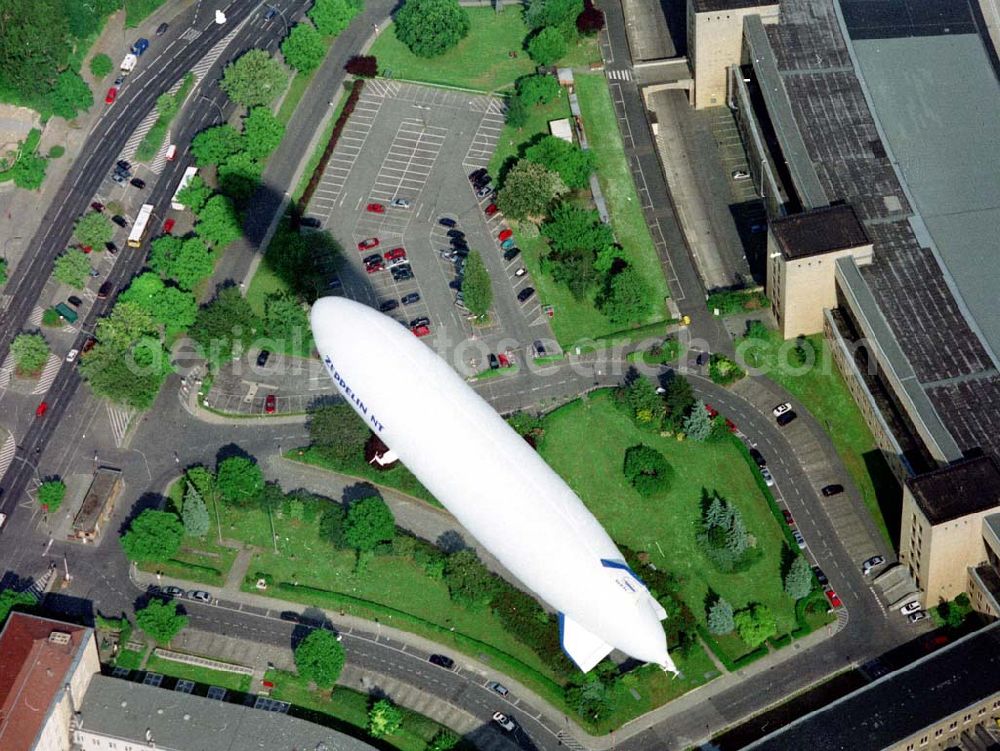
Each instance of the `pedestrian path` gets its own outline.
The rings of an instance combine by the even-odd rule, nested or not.
[[[135,410],[117,405],[107,402],[106,407],[116,447],[121,447],[126,433],[132,418],[136,414]]]
[[[15,366],[15,362],[12,354],[9,354],[0,367],[0,388],[6,388],[10,383]]]
[[[29,328],[41,326],[45,308],[39,306],[35,306],[28,320]]]
[[[36,385],[32,391],[32,395],[38,395],[45,394],[49,389],[57,374],[62,363],[62,359],[54,354],[50,354],[49,358]]]
[[[13,434],[8,434],[7,438],[0,449],[0,477],[4,476],[13,460],[16,452],[16,440]]]
[[[625,81],[632,81],[632,72],[628,69],[618,69],[616,70],[606,70],[607,77],[612,80]]]

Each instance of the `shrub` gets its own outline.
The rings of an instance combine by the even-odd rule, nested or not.
[[[728,601],[720,597],[709,607],[707,618],[709,632],[715,635],[724,635],[732,632],[735,628],[733,607]]]
[[[535,105],[550,102],[559,96],[561,89],[559,82],[554,76],[542,74],[537,74],[521,77],[516,84],[517,95],[522,99],[525,105]]]
[[[664,456],[658,451],[648,446],[640,444],[626,449],[623,468],[623,473],[639,494],[645,496],[651,496],[667,492],[670,488],[674,473],[673,469]]]
[[[468,34],[471,25],[467,11],[458,4],[457,0],[407,0],[395,16],[394,31],[398,39],[409,48],[411,52],[419,57],[429,58],[438,56],[453,48]]]
[[[716,383],[722,385],[729,385],[743,378],[746,374],[735,362],[726,356],[720,353],[715,353],[711,355],[709,373],[711,380]]]
[[[564,56],[567,50],[567,46],[565,38],[558,28],[552,27],[545,27],[528,42],[527,51],[532,60],[543,66],[551,65]]]
[[[62,321],[60,314],[53,308],[47,308],[43,313],[42,320],[42,324],[46,326],[53,327],[60,326]]]
[[[89,65],[91,74],[97,79],[103,79],[113,70],[113,64],[111,58],[106,54],[102,53],[98,53],[91,58]]]
[[[53,159],[62,157],[65,153],[65,147],[61,145],[55,145],[50,148],[49,152],[48,157]]]
[[[349,59],[345,66],[346,73],[363,78],[375,78],[378,74],[378,67],[376,57],[371,55],[355,55]]]
[[[742,641],[750,647],[755,648],[761,645],[770,637],[777,633],[777,626],[775,618],[767,606],[759,603],[754,603],[734,614],[735,627]]]

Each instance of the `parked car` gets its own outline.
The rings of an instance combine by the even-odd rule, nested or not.
[[[838,608],[842,606],[842,601],[834,590],[830,587],[826,587],[824,591],[830,604],[834,608]]]
[[[749,179],[751,175],[750,175],[749,171],[738,169],[731,172],[732,179],[737,181],[742,180]]]
[[[912,613],[908,616],[908,620],[912,623],[916,623],[929,617],[928,613],[924,610],[918,610]]]
[[[501,242],[501,249],[506,250],[511,248],[515,246],[515,241],[513,238],[509,238]]]
[[[406,281],[414,278],[414,275],[410,266],[407,265],[394,267],[391,271],[394,281]]]
[[[114,172],[111,176],[111,178],[116,184],[121,185],[125,185],[127,181],[126,177],[122,173]]]
[[[831,484],[825,486],[821,488],[821,492],[823,496],[828,497],[834,496],[839,494],[843,492],[844,488],[842,484]]]
[[[299,623],[301,620],[301,615],[293,611],[282,611],[280,614],[280,619],[286,621],[294,623]]]
[[[100,286],[96,295],[98,299],[106,299],[110,295],[114,288],[112,282],[106,281]],[[87,351],[86,346],[84,351]]]
[[[299,221],[300,226],[310,228],[317,229],[322,226],[321,220],[319,218],[306,216],[307,217],[301,217]]]
[[[429,326],[422,326],[411,329],[412,333],[419,338],[429,335],[431,331]]]
[[[454,660],[444,655],[438,654],[433,654],[429,656],[429,661],[431,663],[449,670],[453,669],[455,665]]]
[[[751,457],[755,462],[759,468],[764,468],[767,464],[765,457],[755,448],[750,448],[749,453]]]
[[[488,171],[485,167],[477,169],[468,175],[470,181],[474,182],[488,175]]]
[[[499,361],[497,357],[494,353],[488,353],[488,363],[491,370],[499,369],[500,365]]]
[[[256,363],[258,367],[265,367],[267,363],[270,356],[269,350],[265,349],[261,349],[258,354],[256,359]]]
[[[163,228],[163,232],[166,234],[170,234],[175,225],[176,220],[172,218],[168,218],[164,223]]]
[[[502,684],[495,681],[491,681],[485,685],[488,689],[493,691],[499,695],[505,697],[509,694],[509,690]]]
[[[529,286],[524,288],[517,294],[517,298],[519,302],[523,304],[527,301],[533,296],[535,291],[534,288]]]
[[[382,301],[379,305],[380,312],[387,313],[393,311],[399,307],[399,301],[394,299]]]
[[[507,240],[511,238],[513,234],[512,230],[508,228],[505,228],[498,233],[498,240],[502,242]]]
[[[273,394],[267,394],[265,401],[265,412],[268,414],[273,414],[276,409],[276,396]]]
[[[420,301],[421,298],[419,292],[414,292],[404,295],[401,299],[401,301],[404,306],[413,304]]]
[[[131,171],[132,166],[130,162],[123,159],[116,162],[116,170],[128,173]]]
[[[906,603],[899,608],[899,612],[904,615],[909,615],[921,609],[921,604],[917,601],[913,600]]]
[[[212,603],[212,597],[210,593],[202,590],[192,590],[187,592],[187,597],[194,600],[205,603]]]
[[[453,228],[457,226],[457,221],[453,219],[447,217],[443,217],[438,220],[439,224],[446,227]]]
[[[86,353],[93,349],[97,342],[96,338],[90,336],[85,342],[82,348],[81,352]]]
[[[73,363],[79,354],[79,350],[73,347],[67,354],[65,361],[68,363]]]
[[[492,717],[493,721],[499,725],[504,730],[508,732],[512,732],[516,729],[516,725],[512,720],[512,719],[503,713],[499,712],[495,712]]]
[[[385,212],[385,206],[382,204],[373,202],[367,204],[366,209],[368,212],[381,214]]]
[[[483,199],[488,197],[492,195],[494,191],[488,184],[486,184],[476,190],[476,197],[479,199]]]
[[[828,578],[823,571],[819,566],[812,566],[812,570],[817,580],[821,586],[825,586],[828,582]]]
[[[116,215],[111,218],[111,221],[117,225],[122,228],[127,228],[129,222],[122,215]]]
[[[268,8],[263,17],[266,22],[272,19],[276,16],[278,12],[276,8],[272,6],[268,6]]]
[[[788,509],[782,509],[782,513],[785,521],[788,526],[793,526],[795,523],[794,519],[791,513]]]
[[[496,214],[499,210],[495,203],[490,203],[484,210],[487,217],[491,217]]]
[[[774,479],[767,466],[759,469],[767,487],[773,487],[775,483]]]
[[[546,349],[542,341],[543,340],[534,340],[532,347],[533,356],[536,358],[544,357],[546,354]]]
[[[514,275],[515,277],[519,277],[523,276],[527,273],[526,269],[522,266],[515,270]],[[506,253],[505,256],[506,258]]]
[[[144,189],[146,185],[145,181],[139,178],[135,177],[130,180],[130,184],[138,189]]]
[[[776,421],[779,426],[783,427],[787,425],[791,422],[795,420],[797,416],[796,412],[792,411],[789,411],[784,413],[777,417]]]
[[[109,105],[115,103],[118,92],[118,88],[115,86],[111,86],[107,91],[105,99],[105,103]]]
[[[118,253],[118,249],[114,242],[109,241],[104,244],[106,249],[109,254],[114,255]]]
[[[133,54],[140,56],[148,49],[149,45],[149,40],[145,38],[138,38],[131,48],[132,55]]]
[[[380,244],[379,239],[375,237],[371,237],[360,241],[357,245],[358,250],[361,251],[367,250],[376,247]]]
[[[875,555],[864,561],[862,565],[862,572],[864,576],[869,575],[875,568],[884,564],[886,560],[884,556],[880,555]]]
[[[796,529],[797,530],[792,530],[792,535],[794,539],[800,550],[804,550],[807,546],[806,542],[804,538],[800,532]]]
[[[426,316],[420,316],[410,321],[409,326],[412,328],[416,328],[420,326],[426,326],[430,324],[430,319]]]
[[[383,261],[380,256],[377,261],[371,262],[365,264],[365,269],[368,274],[373,274],[385,270],[385,266]]]
[[[497,355],[499,362],[500,368],[506,368],[511,367],[512,364],[508,356],[504,353],[500,353]]]
[[[384,253],[385,260],[388,261],[399,259],[405,259],[407,256],[405,249],[402,247],[396,247]]]
[[[449,229],[446,234],[450,238],[464,238],[465,236],[464,232],[460,230],[456,229]]]
[[[79,308],[82,304],[82,300],[78,296],[72,295],[67,298],[67,302],[74,307]]]
[[[181,597],[185,594],[184,590],[178,587],[174,586],[165,586],[160,590],[165,596],[170,597]]]
[[[96,201],[91,203],[91,207],[95,212],[102,213],[105,207],[102,203]]]
[[[165,22],[160,24],[159,25],[154,33],[158,36],[160,36],[166,32],[169,27],[168,23]]]
[[[406,199],[400,198],[396,198],[392,200],[391,205],[397,208],[406,209],[410,208],[410,202]]]
[[[362,259],[364,264],[368,265],[382,262],[383,258],[380,254],[376,253],[367,256]]]
[[[792,410],[792,405],[787,402],[778,405],[772,409],[772,415],[776,418],[783,414]]]

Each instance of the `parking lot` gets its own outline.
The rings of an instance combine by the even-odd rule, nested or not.
[[[501,101],[493,97],[389,81],[369,80],[333,153],[320,184],[307,209],[344,246],[346,259],[331,271],[331,294],[343,294],[377,308],[386,302],[387,313],[407,326],[421,318],[429,319],[427,343],[469,375],[488,367],[487,353],[528,346],[536,338],[553,338],[537,294],[531,294],[521,303],[516,295],[534,284],[527,273],[515,274],[522,266],[519,256],[506,261],[497,236],[507,225],[500,211],[488,218],[484,210],[493,201],[488,195],[478,199],[468,174],[488,164],[503,126],[504,113]],[[463,233],[469,248],[480,252],[493,281],[494,301],[488,324],[473,326],[466,311],[455,304],[459,284],[456,263],[442,255],[450,250],[449,228]],[[439,223],[442,217],[455,221],[453,229]],[[371,259],[376,268],[367,273],[365,259]],[[452,357],[457,346],[463,348],[461,357]],[[376,253],[384,258],[375,265]]]

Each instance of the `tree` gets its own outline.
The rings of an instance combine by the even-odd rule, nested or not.
[[[192,290],[203,280],[210,276],[214,269],[216,257],[213,251],[198,237],[189,237],[184,240],[169,277],[175,280],[180,288],[184,290]]]
[[[167,560],[174,556],[179,548],[184,535],[184,527],[175,513],[146,509],[132,521],[128,530],[121,538],[121,543],[126,555],[130,560],[138,562],[159,562]]]
[[[449,729],[445,728],[441,728],[432,738],[428,743],[426,747],[426,751],[451,751],[458,743],[461,739],[458,735]]]
[[[369,711],[367,728],[370,735],[375,738],[380,738],[394,733],[399,730],[402,725],[404,717],[403,711],[388,699],[381,699],[373,703]]]
[[[264,302],[265,312],[264,321],[266,334],[273,339],[290,341],[299,338],[308,339],[311,335],[308,315],[301,302],[293,296],[287,293],[274,293],[267,296]]]
[[[338,258],[342,253],[340,246],[327,232],[315,232],[305,236],[284,226],[279,228],[267,249],[264,262],[296,295],[308,302],[315,300],[319,292],[326,288],[328,276],[324,269],[336,264]]]
[[[47,513],[54,514],[58,511],[64,499],[66,490],[66,485],[62,480],[54,479],[42,483],[38,489],[38,500],[39,504]]]
[[[709,367],[709,374],[712,381],[722,385],[727,385],[739,380],[747,374],[740,368],[738,364],[721,353],[713,353],[710,358]]]
[[[321,35],[310,23],[297,23],[292,29],[281,45],[281,52],[287,64],[300,71],[307,73],[319,67],[325,57],[327,49]]]
[[[288,77],[284,68],[263,49],[251,49],[225,67],[220,85],[232,101],[249,108],[269,105],[284,89]]]
[[[341,401],[312,408],[309,415],[308,428],[312,445],[323,457],[333,460],[341,465],[350,466],[364,460],[364,447],[371,434],[367,423],[361,419],[347,403]]]
[[[157,275],[150,272],[146,272],[134,278],[128,288],[121,293],[118,300],[123,303],[132,303],[146,312],[152,320],[155,313],[155,298],[164,288],[164,283]]]
[[[239,218],[231,200],[223,195],[215,195],[207,201],[199,216],[199,220],[195,226],[195,230],[207,244],[222,249],[238,238],[242,232]]]
[[[542,225],[542,233],[549,241],[551,247],[557,251],[571,251],[579,249],[587,249],[595,253],[599,250],[614,243],[613,231],[608,225],[601,223],[597,212],[578,208],[565,204],[560,204],[552,212],[549,220]]]
[[[784,584],[785,593],[794,600],[798,600],[809,595],[813,587],[813,573],[807,560],[802,555],[796,555],[785,577]]]
[[[92,75],[97,79],[103,79],[113,70],[113,64],[111,59],[107,54],[99,53],[92,57],[89,63],[89,68]]]
[[[345,71],[350,74],[362,78],[375,78],[378,74],[378,67],[376,57],[371,55],[355,55],[349,59],[345,66]]]
[[[87,111],[93,104],[93,95],[86,83],[76,71],[69,69],[60,73],[56,81],[56,85],[49,98],[54,114],[68,120],[73,118],[80,110]]]
[[[112,239],[114,232],[114,227],[103,214],[91,211],[87,213],[77,221],[74,227],[74,237],[80,244],[94,248],[103,248],[104,244]]]
[[[683,423],[683,429],[687,436],[693,440],[702,442],[708,439],[712,433],[713,427],[712,419],[703,401],[699,400],[694,403],[694,405],[689,415],[685,419]]]
[[[346,0],[317,0],[307,14],[321,34],[329,36],[335,36],[345,30],[359,9]]]
[[[575,709],[578,714],[589,719],[599,719],[605,716],[615,704],[613,695],[597,670],[593,670],[584,676],[582,684],[569,686],[565,693],[567,702]]]
[[[382,498],[378,496],[371,496],[353,502],[347,512],[344,529],[344,541],[351,547],[359,551],[366,552],[372,551],[379,543],[392,541],[396,531],[394,515]]]
[[[575,33],[575,20],[584,9],[584,0],[530,0],[525,15],[525,20],[531,29],[542,29],[546,27],[559,27],[566,35]]]
[[[458,44],[469,33],[470,23],[467,11],[455,0],[406,0],[403,6],[396,14],[394,26],[396,36],[402,42],[418,57],[431,58],[443,54]]]
[[[86,254],[78,249],[70,249],[56,259],[54,270],[55,279],[77,289],[83,289],[86,285],[91,267]]]
[[[585,7],[576,20],[576,26],[577,30],[581,35],[588,36],[593,36],[599,33],[605,26],[605,17],[603,12],[594,6],[592,0],[585,0]]]
[[[493,301],[493,292],[491,279],[478,251],[471,251],[466,259],[462,284],[466,308],[481,320],[485,318]]]
[[[231,156],[223,163],[218,166],[218,173],[219,192],[233,201],[236,205],[245,206],[259,186],[264,167],[263,161],[256,158],[246,150]]]
[[[480,611],[485,609],[500,589],[496,578],[482,563],[473,549],[463,549],[449,555],[445,565],[444,578],[452,600],[458,604],[473,611]]]
[[[177,609],[178,603],[174,601],[165,602],[158,599],[151,599],[146,607],[136,611],[136,625],[143,631],[157,642],[161,644],[168,644],[189,622],[188,616],[178,613]]]
[[[174,95],[168,92],[164,92],[157,97],[156,104],[157,115],[159,121],[169,123],[177,113],[180,103]]]
[[[345,656],[343,648],[333,633],[326,629],[314,629],[295,647],[294,658],[297,671],[300,676],[322,688],[332,688],[340,675],[344,666]]]
[[[733,607],[728,601],[720,597],[709,607],[707,619],[709,632],[715,635],[723,635],[731,633],[735,629],[734,614]]]
[[[41,334],[29,334],[23,333],[16,336],[10,346],[10,351],[13,356],[17,371],[21,375],[31,376],[38,375],[49,359],[50,349],[46,340]]]
[[[319,537],[331,543],[336,549],[345,549],[349,547],[345,539],[346,515],[343,508],[337,504],[329,504],[322,514],[319,524]]]
[[[565,56],[567,49],[566,41],[562,32],[554,27],[544,27],[528,42],[527,49],[528,53],[532,60],[543,66],[548,66]]]
[[[640,444],[627,449],[625,453],[623,472],[626,478],[641,496],[652,496],[667,492],[670,488],[674,474],[674,470],[663,455],[658,451],[648,446]]]
[[[608,278],[605,288],[596,301],[597,307],[613,324],[622,325],[639,322],[648,314],[650,307],[651,288],[633,266],[628,266]]]
[[[184,241],[181,237],[170,234],[165,234],[156,238],[151,242],[149,255],[147,263],[150,269],[164,278],[172,278],[172,269]]]
[[[203,356],[214,362],[229,358],[236,348],[244,349],[256,331],[257,322],[252,309],[237,287],[227,287],[220,290],[216,298],[199,310],[195,322],[188,331],[188,335],[202,347]]]
[[[220,498],[231,505],[238,506],[244,506],[248,505],[258,498],[264,487],[264,483],[262,470],[256,462],[249,458],[241,456],[232,456],[220,461],[217,467],[215,486]]]
[[[743,642],[750,648],[755,648],[777,633],[777,627],[776,620],[767,606],[759,603],[755,603],[735,613],[734,618],[735,629]]]
[[[525,159],[543,166],[547,169],[558,174],[567,187],[573,189],[579,189],[588,186],[590,176],[596,167],[593,152],[580,149],[577,145],[551,135],[547,135],[525,150]]]
[[[537,223],[545,217],[552,202],[555,198],[567,192],[567,188],[555,173],[551,172],[542,165],[522,159],[511,168],[504,179],[503,186],[497,195],[497,203],[503,212],[512,218],[522,220],[528,219]]]
[[[195,175],[189,182],[177,195],[177,200],[197,216],[213,193],[212,189],[205,184],[203,179],[199,175]],[[164,235],[163,237],[169,237],[169,235]]]
[[[517,94],[523,101],[525,105],[534,105],[551,102],[560,95],[562,88],[554,76],[543,74],[533,74],[518,79],[516,83]]]
[[[662,397],[656,392],[656,388],[650,380],[636,376],[617,389],[616,396],[625,407],[636,422],[653,427],[658,427],[665,411],[665,407]]]
[[[0,590],[0,627],[4,624],[10,612],[19,606],[31,607],[37,604],[37,597],[30,592],[18,592],[12,589]]]
[[[191,292],[170,286],[161,290],[154,299],[154,320],[164,325],[169,330],[177,331],[186,329],[193,324],[197,317],[198,307],[194,296]]]
[[[222,164],[229,157],[244,150],[246,146],[244,135],[228,123],[208,128],[195,135],[191,144],[191,151],[199,167]]]
[[[246,150],[254,159],[263,159],[270,155],[280,144],[285,131],[285,125],[276,118],[269,108],[263,107],[258,107],[251,110],[243,120],[244,133],[246,144]]]
[[[48,161],[33,151],[23,151],[11,171],[16,187],[26,190],[34,191],[40,188],[44,181]]]
[[[527,123],[529,115],[528,108],[524,100],[521,96],[514,94],[507,99],[507,110],[505,116],[505,120],[506,124],[521,130]]]
[[[675,374],[666,384],[666,392],[664,399],[667,411],[667,417],[675,428],[679,428],[683,423],[683,419],[695,403],[693,391],[689,381],[683,376]]]
[[[555,281],[565,285],[577,300],[585,300],[589,298],[589,294],[601,278],[595,266],[595,254],[592,249],[580,248],[578,249],[551,252],[543,257],[543,267],[549,271]]]
[[[202,537],[209,531],[210,519],[206,504],[201,494],[194,485],[189,482],[183,499],[182,518],[185,531],[189,536]]]

